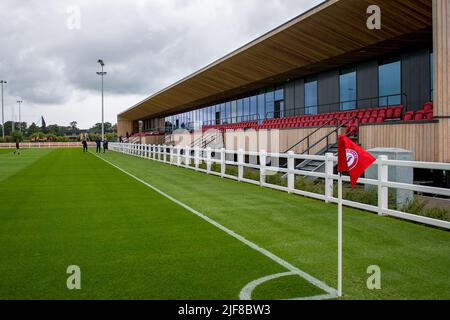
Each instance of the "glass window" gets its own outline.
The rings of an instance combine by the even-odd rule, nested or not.
[[[357,80],[356,67],[351,68],[343,69],[342,68],[339,81],[340,89],[340,103],[341,101],[340,107],[341,111],[352,110],[356,109],[357,90],[356,86]]]
[[[234,99],[231,103],[231,111],[232,123],[236,123],[237,111],[237,101],[235,100]]]
[[[250,97],[250,112],[251,120],[256,120],[256,118],[255,117],[258,112],[257,103],[257,96],[254,96]]]
[[[209,107],[209,116],[210,124],[213,125],[215,124],[215,107],[216,109],[215,105],[213,105]]]
[[[274,118],[274,94],[273,90],[269,90],[271,91],[266,92],[265,97],[265,106],[266,118],[270,118],[268,119]]]
[[[379,66],[379,95],[380,99],[379,104],[381,106],[396,105],[401,104],[401,64],[400,60],[391,61],[384,63]]]
[[[244,114],[243,105],[243,101],[244,100],[241,99],[237,100],[237,122],[241,122],[242,121],[242,117]]]
[[[230,123],[231,121],[230,122],[231,112],[231,102],[226,102],[225,105],[225,113],[224,115],[225,119],[225,123]]]
[[[284,87],[277,87],[275,93],[274,92],[275,96],[274,99],[275,101],[279,101],[284,100]]]
[[[223,104],[220,104],[220,121],[221,119],[220,123],[223,124],[225,120],[225,113],[226,115],[225,107],[225,103],[221,103]]]
[[[305,114],[317,114],[318,96],[318,83],[316,79],[308,79],[305,83]]]
[[[260,120],[264,120],[265,118],[265,95],[266,94],[262,93],[257,96],[258,103],[258,115]]]
[[[249,115],[250,115],[250,97],[249,99],[248,97],[243,99],[243,110],[244,119],[242,119],[242,121],[246,121],[247,120]]]

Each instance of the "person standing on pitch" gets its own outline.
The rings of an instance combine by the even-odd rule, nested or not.
[[[100,138],[101,137],[97,137],[96,142],[96,153],[101,153],[101,142],[102,142]]]
[[[16,154],[20,155],[20,142],[18,138],[16,138],[16,151],[15,149],[14,154],[18,153]]]
[[[86,140],[84,138],[82,142],[83,148],[83,152],[88,152],[88,145]]]
[[[106,152],[108,149],[108,140],[105,138],[103,142],[103,153],[107,153]]]

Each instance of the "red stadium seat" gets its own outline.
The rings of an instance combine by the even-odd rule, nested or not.
[[[427,102],[429,103],[425,103],[424,106],[424,111],[426,112],[433,111],[433,103],[431,102]]]
[[[415,113],[413,118],[415,122],[416,121],[419,121],[424,120],[424,111],[422,110],[420,111],[419,111]]]
[[[404,118],[403,116],[403,121],[412,121],[414,116],[414,112],[409,112],[405,113]]]
[[[401,105],[394,108],[394,113],[393,117],[396,119],[401,119],[401,117],[404,107]]]
[[[434,116],[433,111],[427,111],[429,112],[425,112],[425,120],[433,120]]]

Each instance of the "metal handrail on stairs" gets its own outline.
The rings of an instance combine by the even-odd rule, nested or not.
[[[311,150],[318,145],[323,141],[326,139],[326,143],[327,147],[326,153],[329,149],[330,143],[329,144],[329,139],[331,135],[336,134],[336,141],[338,140],[339,132],[340,129],[347,126],[347,124],[351,123],[354,120],[359,118],[357,117],[353,117],[341,123],[338,122],[336,129],[332,131],[311,145],[309,143],[309,139],[310,137],[313,133],[308,136],[308,148],[304,150],[301,154],[305,154],[306,152],[309,156]]]

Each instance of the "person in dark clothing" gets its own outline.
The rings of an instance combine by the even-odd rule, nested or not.
[[[101,139],[98,137],[96,140],[96,153],[101,153]]]
[[[83,152],[88,152],[88,144],[86,140],[83,140],[82,143],[83,148]]]
[[[119,136],[119,143],[123,143],[123,139],[122,136]]]
[[[20,143],[19,139],[16,139],[16,151],[15,149],[14,154],[16,154],[20,155]]]
[[[106,139],[104,139],[103,144],[103,151],[105,154],[108,149],[108,140]]]

